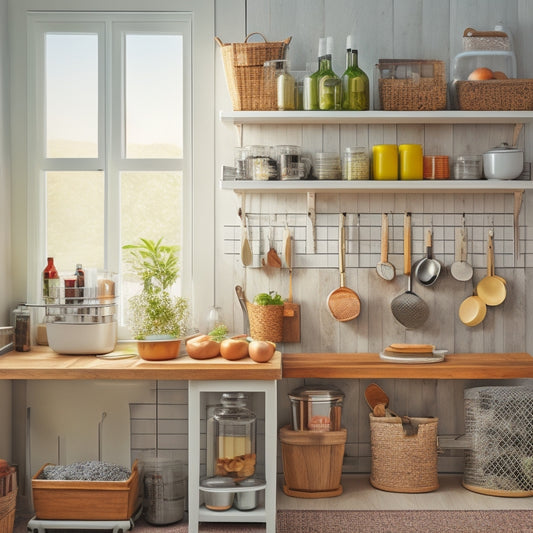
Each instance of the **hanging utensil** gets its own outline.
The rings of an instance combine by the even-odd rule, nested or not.
[[[283,331],[283,342],[300,342],[300,305],[293,303],[293,299],[292,278],[293,274],[292,261],[292,237],[288,227],[286,224],[284,236],[284,259],[289,271],[289,287],[287,300],[284,304]]]
[[[251,265],[253,261],[253,256],[250,243],[249,238],[247,223],[247,215],[245,209],[245,195],[246,194],[242,193],[241,202],[241,207],[239,210],[239,215],[241,219],[241,261],[244,267]]]
[[[456,231],[455,254],[455,261],[451,266],[450,270],[453,277],[459,281],[467,281],[471,279],[473,275],[473,268],[467,261],[467,244],[466,231],[463,216],[463,226]]]
[[[270,225],[269,230],[268,238],[269,248],[267,254],[266,264],[271,267],[277,268],[281,268],[282,263],[280,258],[274,246],[273,229],[272,225]]]
[[[408,329],[415,329],[423,325],[426,321],[429,315],[429,309],[425,301],[423,300],[411,290],[411,213],[406,213],[404,217],[404,273],[407,277],[408,283],[406,291],[393,299],[391,303],[391,309],[394,316],[402,325]]]
[[[477,284],[477,295],[489,306],[496,306],[502,304],[506,297],[506,284],[504,279],[499,276],[494,276],[494,255],[493,234],[493,230],[490,230],[488,235],[487,254],[487,275]]]
[[[393,280],[395,276],[395,267],[388,260],[388,244],[389,232],[388,215],[385,213],[382,214],[381,241],[381,255],[380,262],[377,264],[376,269],[379,276],[383,279],[389,281]]]
[[[441,271],[441,266],[440,262],[434,259],[432,255],[432,230],[427,230],[425,243],[426,247],[426,257],[420,260],[417,264],[415,270],[415,276],[420,283],[426,286],[432,286],[437,280]]]
[[[459,317],[462,323],[470,327],[474,327],[480,324],[484,319],[486,315],[487,309],[485,302],[478,296],[474,290],[472,295],[466,298],[461,304],[459,308]]]
[[[360,314],[360,300],[357,294],[352,290],[345,286],[345,230],[344,226],[345,214],[339,214],[339,261],[340,287],[334,290],[329,294],[327,302],[330,312],[335,319],[342,322],[353,320]]]
[[[242,286],[236,284],[235,291],[240,305],[243,313],[243,330],[246,335],[249,335],[250,331],[248,313],[246,305],[245,295]]]

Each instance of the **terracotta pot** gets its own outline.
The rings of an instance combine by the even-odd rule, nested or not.
[[[177,358],[179,353],[181,343],[181,339],[172,338],[170,339],[158,339],[138,340],[137,342],[138,352],[140,357],[145,360],[154,361],[169,360]]]

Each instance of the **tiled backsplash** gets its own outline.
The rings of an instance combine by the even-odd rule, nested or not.
[[[494,229],[495,268],[533,267],[533,237],[527,234],[523,226],[519,226],[519,258],[514,258],[514,237],[513,214],[504,212],[476,213],[426,213],[412,213],[412,263],[426,254],[424,239],[427,230],[431,229],[433,234],[433,255],[443,264],[450,265],[455,261],[456,233],[464,223],[468,247],[468,262],[475,268],[485,268],[487,264],[486,255],[489,230]],[[298,268],[335,268],[338,264],[338,231],[339,213],[320,213],[316,215],[315,232],[316,236],[315,249],[311,246],[312,230],[306,214],[296,213],[247,213],[248,230],[256,267],[260,266],[260,260],[268,250],[268,237],[272,227],[273,245],[282,259],[283,238],[286,223],[290,230],[293,240],[293,267]],[[381,220],[382,214],[378,212],[358,213],[346,212],[345,224],[346,244],[346,267],[374,268],[380,259]],[[403,229],[404,213],[389,212],[389,260],[398,265],[403,265]],[[241,246],[241,225],[225,225],[224,230],[224,254],[239,255]]]

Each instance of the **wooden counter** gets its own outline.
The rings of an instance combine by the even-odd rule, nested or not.
[[[414,364],[393,363],[382,361],[377,353],[283,353],[283,378],[352,378],[371,379],[386,378],[411,379],[490,379],[533,378],[533,357],[527,353],[478,353],[448,354],[442,363]]]
[[[138,357],[123,359],[107,359],[89,355],[59,355],[47,347],[32,347],[31,352],[19,352],[13,351],[0,356],[0,379],[61,380],[84,380],[101,379],[124,380],[275,380],[281,379],[281,355],[278,351],[268,363],[256,363],[248,357],[237,361],[228,361],[220,357],[201,361],[192,359],[186,355],[167,361],[146,361]]]

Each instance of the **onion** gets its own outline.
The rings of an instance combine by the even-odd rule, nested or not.
[[[471,72],[469,76],[468,75],[468,80],[486,80],[493,79],[494,75],[491,69],[486,68],[484,67],[480,67]]]
[[[249,355],[255,362],[262,363],[268,362],[273,356],[275,351],[276,346],[274,342],[269,341],[257,340],[252,340],[249,345]]]
[[[228,339],[224,339],[220,344],[220,352],[223,358],[230,360],[238,360],[248,356],[249,344],[247,340],[245,334],[240,336],[234,337]]]
[[[220,344],[212,339],[210,335],[200,335],[189,339],[186,343],[186,351],[189,356],[194,359],[209,359],[218,356],[220,352]]]

